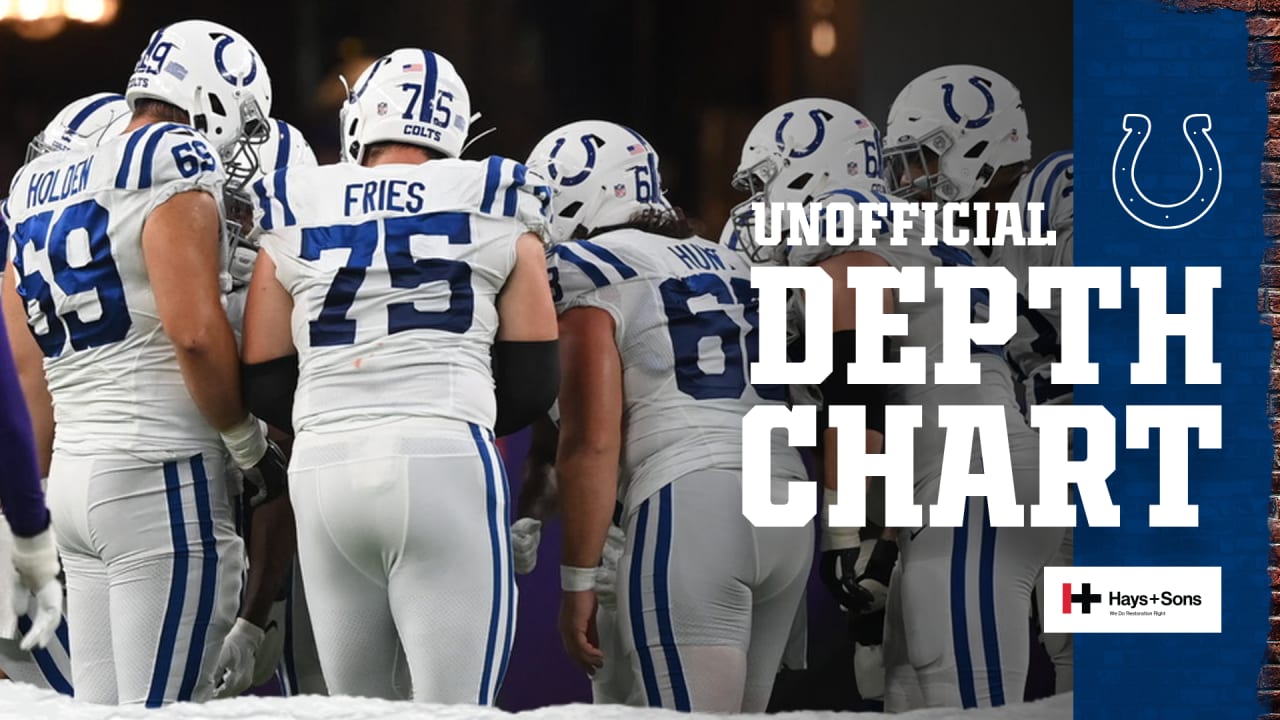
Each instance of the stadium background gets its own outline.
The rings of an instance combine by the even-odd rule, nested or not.
[[[68,101],[97,91],[121,91],[152,30],[175,20],[198,17],[222,22],[242,32],[255,44],[270,69],[275,95],[272,114],[302,128],[323,163],[337,160],[337,108],[342,99],[339,72],[352,81],[372,58],[400,46],[427,47],[449,57],[469,86],[473,110],[484,114],[476,129],[498,128],[468,150],[471,158],[497,154],[523,159],[542,134],[566,122],[594,117],[624,123],[643,133],[662,154],[662,174],[668,196],[715,237],[739,196],[728,186],[745,134],[760,114],[797,96],[829,96],[854,105],[883,127],[890,102],[906,82],[927,69],[952,62],[983,65],[1001,72],[1020,88],[1029,116],[1035,159],[1072,145],[1072,3],[995,0],[969,4],[940,0],[663,0],[439,1],[417,0],[304,0],[203,2],[144,0],[0,0],[0,178],[10,178],[22,163],[28,140]],[[556,634],[558,527],[546,528],[537,571],[521,579],[517,639],[499,706],[511,710],[590,700],[587,679],[571,668]],[[786,707],[840,708],[850,700],[852,672],[848,640],[824,591],[810,583],[810,672],[783,678],[774,697]],[[515,494],[527,440],[515,435],[503,447]],[[1031,686],[1037,696],[1053,685],[1044,657],[1035,656]],[[100,6],[107,16],[95,24],[58,16],[96,14]]]

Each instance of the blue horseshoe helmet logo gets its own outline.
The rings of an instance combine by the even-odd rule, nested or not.
[[[234,43],[234,37],[227,35],[222,35],[215,44],[214,52],[215,66],[221,77],[233,86],[247,86],[256,78],[257,66],[256,57],[252,51],[249,53],[251,64],[249,71],[242,81],[230,72],[226,66],[224,59],[224,54],[227,47]]]
[[[794,159],[804,158],[814,153],[821,145],[825,137],[825,122],[834,119],[833,115],[825,110],[813,109],[808,112],[809,117],[813,120],[816,129],[814,139],[805,148],[789,150],[788,157]],[[796,113],[789,111],[784,114],[775,132],[775,140],[780,150],[785,149],[784,130]]]
[[[580,137],[580,141],[584,146],[587,156],[583,170],[574,175],[565,177],[561,182],[562,187],[570,187],[583,182],[594,168],[596,161],[596,146],[603,146],[603,141],[595,135],[588,134]],[[552,180],[556,179],[558,174],[554,161],[557,155],[566,142],[566,137],[557,139],[548,157],[552,162],[548,163],[547,172]]]
[[[965,121],[965,129],[975,129],[983,127],[990,122],[995,110],[995,101],[990,89],[991,81],[981,77],[975,76],[969,79],[968,83],[981,92],[985,101],[985,112],[977,118]],[[943,104],[948,117],[956,124],[966,119],[954,108],[953,97],[955,87],[953,83],[944,83],[942,87],[944,92]]]
[[[1209,114],[1192,114],[1185,117],[1183,123],[1183,133],[1191,147],[1199,167],[1199,177],[1195,186],[1183,200],[1169,204],[1156,202],[1147,197],[1138,186],[1133,172],[1138,158],[1151,133],[1151,121],[1147,116],[1140,114],[1125,114],[1122,124],[1126,132],[1116,152],[1112,169],[1113,189],[1120,204],[1131,217],[1142,224],[1155,229],[1179,229],[1192,224],[1208,213],[1216,201],[1222,186],[1222,173],[1220,157],[1210,134],[1212,123]]]

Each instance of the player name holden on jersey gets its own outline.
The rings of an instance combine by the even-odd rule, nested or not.
[[[93,157],[92,154],[83,160],[65,167],[31,176],[28,189],[27,202],[28,207],[57,201],[78,193],[88,186]]]
[[[1003,346],[1016,332],[1018,295],[1013,276],[1005,267],[939,266],[847,266],[847,286],[856,290],[854,360],[846,367],[850,385],[887,385],[889,398],[899,395],[893,388],[926,384],[940,387],[933,405],[888,404],[884,413],[884,453],[866,453],[867,405],[827,406],[828,428],[838,429],[838,486],[859,488],[867,477],[885,477],[885,527],[922,527],[923,507],[915,503],[913,436],[926,420],[945,435],[937,501],[929,507],[928,526],[955,527],[963,524],[968,497],[986,496],[992,526],[1022,527],[1029,513],[1016,500],[1004,405],[947,404],[944,386],[982,383],[981,366],[972,360],[973,346]],[[1029,506],[1031,527],[1073,527],[1082,507],[1091,526],[1119,526],[1121,509],[1113,503],[1106,482],[1116,468],[1117,420],[1104,405],[1032,405],[1029,424],[1039,431],[1040,455],[1039,503]],[[832,373],[832,278],[818,266],[776,267],[752,267],[752,285],[759,290],[759,361],[749,365],[752,384],[819,385]],[[1134,385],[1166,384],[1167,339],[1184,336],[1185,384],[1221,384],[1221,365],[1213,360],[1213,300],[1221,281],[1221,267],[1185,268],[1185,313],[1167,307],[1166,267],[1128,267],[1129,286],[1137,291],[1139,352],[1129,371]],[[1222,405],[1128,405],[1124,411],[1126,449],[1149,450],[1151,430],[1158,431],[1160,476],[1157,502],[1149,507],[1148,521],[1151,527],[1197,527],[1199,506],[1189,504],[1189,460],[1192,428],[1199,449],[1221,449]],[[1032,308],[1048,308],[1056,293],[1061,313],[1061,359],[1050,366],[1051,382],[1063,385],[1098,384],[1099,366],[1089,355],[1090,310],[1121,308],[1123,267],[1031,267],[1027,301]],[[772,504],[769,487],[770,438],[774,429],[787,429],[790,444],[800,447],[816,444],[816,405],[756,406],[743,418],[744,514],[758,526],[801,526],[814,515],[816,485],[792,482],[786,504]],[[942,294],[942,336],[940,361],[926,362],[926,348],[907,344],[908,317],[901,306],[925,301],[926,279]],[[805,300],[803,361],[791,362],[787,355],[787,294],[790,289],[802,290]],[[866,524],[865,492],[846,492],[831,509],[831,525],[860,527]],[[1088,439],[1087,458],[1069,458],[1069,432],[1083,428]],[[982,289],[989,295],[989,319],[974,317],[972,297]],[[970,470],[975,433],[978,438],[982,472]],[[895,362],[884,356],[886,338],[901,346]],[[893,290],[898,312],[885,312],[884,291]],[[1076,484],[1078,505],[1068,504],[1070,484]]]
[[[751,203],[755,241],[762,245],[775,246],[780,244],[817,246],[822,243],[842,247],[857,243],[861,245],[876,245],[878,234],[890,233],[889,245],[902,246],[908,243],[906,232],[914,228],[922,231],[923,245],[984,246],[1053,246],[1056,242],[1056,231],[1043,229],[1041,220],[1045,207],[1044,203],[1032,202],[1025,205],[1015,202],[949,202],[945,203],[892,201],[886,196],[874,193],[881,201],[821,200],[809,203],[789,202]],[[974,230],[961,225],[958,221],[972,218]],[[996,212],[994,227],[989,227],[989,213],[992,209]]]

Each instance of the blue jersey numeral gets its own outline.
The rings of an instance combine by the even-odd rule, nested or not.
[[[730,281],[737,299],[744,309],[744,316],[751,328],[745,336],[744,340],[746,345],[748,362],[758,362],[759,356],[758,319],[758,290],[752,286],[749,279],[743,278],[735,278]],[[754,384],[753,386],[759,396],[764,399],[782,402],[787,400],[787,388],[782,385],[774,385]]]
[[[172,148],[172,153],[178,170],[184,178],[189,178],[202,171],[211,172],[216,171],[216,165],[211,153],[205,144],[197,139],[177,145]]]
[[[300,256],[305,260],[317,260],[325,250],[350,249],[347,264],[336,272],[319,316],[309,323],[310,343],[313,347],[347,345],[355,343],[357,322],[347,316],[370,267],[377,244],[380,224],[385,238],[384,249],[391,287],[410,290],[432,282],[448,282],[450,297],[447,309],[438,311],[419,311],[410,301],[387,304],[387,334],[418,329],[432,329],[461,334],[471,328],[474,312],[474,296],[471,284],[471,268],[467,263],[445,258],[413,258],[410,238],[415,235],[445,236],[450,244],[471,244],[469,218],[466,213],[444,212],[433,214],[375,220],[359,224],[303,229]]]
[[[73,349],[82,350],[103,346],[123,340],[132,324],[121,278],[111,253],[108,210],[91,198],[64,209],[55,223],[53,210],[29,217],[14,229],[16,252],[14,264],[18,277],[18,293],[29,303],[34,301],[45,321],[46,329],[43,334],[33,333],[44,355],[51,358],[60,356],[64,352],[68,336]],[[58,316],[53,294],[54,285],[66,296],[92,292],[96,294],[100,309],[97,319],[84,320],[77,309]],[[76,230],[83,230],[87,238],[89,260],[78,266],[72,266],[68,260],[68,238]],[[26,267],[26,255],[29,251],[46,252],[52,277],[46,279],[38,269]]]
[[[461,334],[471,328],[474,312],[474,298],[471,283],[471,268],[466,262],[437,257],[415,260],[411,254],[410,239],[412,235],[447,236],[449,244],[471,244],[469,217],[466,213],[452,212],[387,219],[385,223],[387,259],[392,288],[414,289],[430,282],[445,281],[449,284],[450,298],[447,309],[440,311],[420,311],[410,302],[388,304],[388,330],[389,334],[416,329],[434,329]]]
[[[548,264],[548,278],[552,294],[552,299],[554,303],[558,303],[562,300],[564,295],[562,287],[560,283],[560,277],[559,268],[554,265]]]
[[[746,387],[746,361],[755,361],[758,356],[758,340],[756,326],[758,319],[757,293],[745,278],[731,280],[733,290],[715,273],[702,273],[684,278],[672,278],[662,283],[659,288],[663,299],[674,355],[677,386],[684,393],[698,400],[740,398]],[[722,306],[742,308],[744,318],[751,327],[746,336],[745,362],[741,326],[723,309],[713,309],[694,312],[690,307],[690,300],[701,296],[712,296]],[[699,365],[703,341],[708,338],[718,339],[725,366],[720,373],[706,373]],[[785,389],[780,386],[761,386],[754,387],[762,398],[785,401]]]
[[[371,264],[378,237],[378,220],[354,225],[303,229],[301,237],[301,258],[305,260],[317,260],[324,251],[346,248],[351,251],[346,265],[336,271],[319,316],[310,322],[310,342],[313,347],[353,344],[355,340],[356,320],[346,317]]]

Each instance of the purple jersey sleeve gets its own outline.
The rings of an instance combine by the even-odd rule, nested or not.
[[[30,417],[23,397],[2,316],[0,318],[0,505],[15,535],[26,537],[35,536],[49,525],[49,516],[41,484]]]

